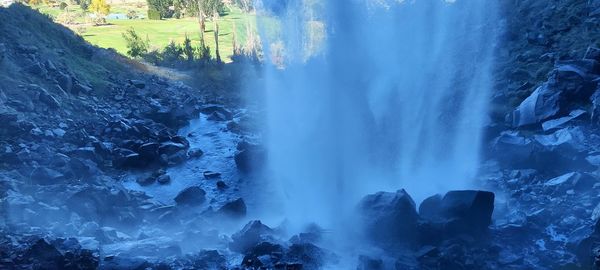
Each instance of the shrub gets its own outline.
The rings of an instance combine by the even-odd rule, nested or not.
[[[161,20],[161,16],[159,11],[153,8],[149,7],[148,12],[148,19],[153,20]]]
[[[164,49],[162,54],[162,58],[164,62],[168,63],[172,63],[176,62],[180,60],[183,53],[183,49],[173,41],[171,41]]]
[[[201,44],[196,50],[196,59],[203,61],[209,61],[210,59],[210,50],[209,46]]]
[[[125,40],[127,44],[127,54],[133,57],[140,57],[147,53],[149,44],[148,40],[144,41],[133,28],[128,28],[122,35]]]
[[[128,19],[134,19],[138,18],[138,17],[137,13],[133,10],[129,10],[126,15]]]
[[[63,2],[62,1],[59,5],[60,10],[64,10],[68,7],[67,3]]]
[[[75,23],[76,17],[76,15],[72,13],[68,12],[63,12],[65,13],[60,13],[60,14],[56,16],[55,21],[62,24],[71,24]]]
[[[82,10],[87,11],[91,3],[91,0],[78,0],[78,2],[77,2],[79,6],[80,6]]]
[[[194,60],[195,49],[193,47],[189,38],[186,33],[184,42],[182,47],[183,53],[188,62],[189,60],[190,62]]]

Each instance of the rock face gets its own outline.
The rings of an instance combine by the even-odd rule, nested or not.
[[[419,219],[413,199],[407,194],[405,190],[400,190],[394,193],[382,192],[366,196],[359,204],[359,209],[365,229],[365,232],[371,240],[378,244],[387,245],[394,245],[400,243],[410,244],[414,242],[416,236],[418,219]]]

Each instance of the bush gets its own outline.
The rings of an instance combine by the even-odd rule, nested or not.
[[[186,60],[190,62],[194,60],[195,50],[193,47],[189,38],[186,33],[184,42],[182,47],[183,53],[184,57],[185,55]]]
[[[96,14],[106,15],[109,14],[111,6],[107,4],[105,0],[92,0],[90,6],[89,4],[88,10]]]
[[[122,35],[126,41],[127,45],[127,54],[133,57],[140,57],[147,53],[149,44],[148,40],[144,41],[133,28],[128,28]]]
[[[180,60],[183,53],[183,49],[173,41],[171,41],[164,49],[162,54],[162,58],[164,62],[169,63],[174,63]]]
[[[79,6],[80,6],[82,10],[87,11],[91,3],[91,0],[78,0],[78,2],[77,2]]]
[[[67,3],[63,2],[62,1],[59,5],[60,10],[64,10],[68,7]]]
[[[59,23],[68,25],[69,24],[74,24],[76,20],[76,15],[72,13],[68,12],[63,12],[65,13],[60,13],[60,14],[56,16],[55,21]]]
[[[201,44],[196,50],[196,55],[197,53],[196,59],[203,61],[209,61],[211,56],[210,55],[210,50],[209,46]]]
[[[159,11],[153,8],[150,8],[149,6],[148,13],[148,19],[153,20],[161,20],[161,16]]]
[[[129,10],[126,15],[128,19],[134,19],[138,18],[138,17],[137,13],[133,10]]]

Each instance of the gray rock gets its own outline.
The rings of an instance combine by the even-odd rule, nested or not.
[[[44,185],[48,185],[57,184],[62,180],[64,179],[64,175],[61,173],[52,169],[51,169],[44,167],[36,167],[31,173],[30,178],[32,182]]]
[[[560,109],[559,105],[559,101],[561,93],[560,91],[554,91],[549,88],[548,84],[544,84],[536,89],[532,94],[523,101],[513,113],[513,118],[512,125],[515,127],[521,127],[539,123],[542,121],[555,116],[559,113]]]
[[[544,131],[548,131],[560,128],[571,121],[580,117],[586,114],[587,112],[583,110],[574,110],[567,116],[556,119],[550,120],[543,123],[542,122],[542,127]]]

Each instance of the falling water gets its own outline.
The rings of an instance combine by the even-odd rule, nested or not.
[[[453,1],[431,0],[393,1],[378,0],[274,1],[263,1],[263,8],[278,17],[281,31],[277,38],[263,38],[265,53],[270,60],[281,53],[274,44],[283,47],[285,61],[279,63],[283,68],[266,68],[267,114],[268,177],[281,194],[285,217],[292,222],[317,222],[326,227],[335,227],[340,218],[351,213],[361,196],[378,191],[394,191],[403,187],[418,200],[428,195],[453,189],[471,188],[478,169],[482,133],[491,85],[492,50],[495,40],[494,32],[496,6],[491,0],[461,0]],[[317,41],[313,25],[323,25],[324,37]],[[315,3],[322,3],[322,11],[315,7]],[[320,48],[315,50],[314,42],[320,42]]]

